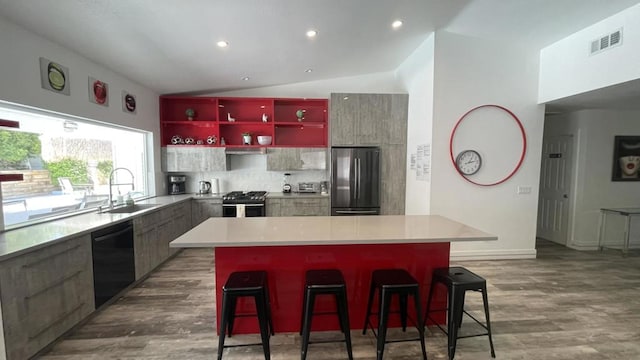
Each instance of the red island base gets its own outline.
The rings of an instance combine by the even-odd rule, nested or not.
[[[216,297],[216,309],[217,319],[221,319],[222,287],[230,274],[235,271],[260,270],[267,270],[274,329],[276,333],[287,332],[296,332],[300,330],[305,270],[334,268],[341,270],[346,282],[350,325],[352,329],[362,329],[364,322],[371,274],[374,269],[397,268],[405,269],[415,277],[420,284],[422,317],[424,313],[433,269],[449,266],[450,243],[443,243],[340,245],[229,247],[215,247]],[[319,331],[340,329],[336,315],[315,315],[312,321],[312,330]],[[235,318],[234,333],[259,333],[256,317]],[[335,307],[334,296],[319,296],[316,300],[315,311],[333,311]],[[240,299],[237,304],[236,313],[255,313],[255,304],[253,299]],[[446,292],[437,290],[432,308],[443,309],[446,305]],[[389,327],[400,327],[399,317],[392,314],[389,319]],[[444,313],[438,313],[436,319],[440,323],[444,323]],[[410,310],[409,317],[416,320],[415,311]],[[392,309],[398,309],[397,299],[393,300]],[[414,308],[410,298],[409,309]],[[377,310],[377,295],[375,305]],[[372,324],[377,320],[372,318]]]

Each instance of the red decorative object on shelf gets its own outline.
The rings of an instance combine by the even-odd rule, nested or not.
[[[254,139],[260,136],[271,136],[273,140],[270,145],[260,145],[254,140],[249,147],[327,147],[328,140],[328,99],[220,97],[202,97],[160,96],[161,146],[174,145],[171,140],[176,136],[195,139],[196,143],[202,139],[202,146],[248,147],[243,142],[243,133],[250,133]],[[224,138],[226,144],[219,143],[209,144],[205,140],[213,135],[219,139]],[[197,115],[193,121],[186,120],[185,113],[186,109],[192,109]],[[296,114],[298,110],[304,111],[303,121],[299,122]]]

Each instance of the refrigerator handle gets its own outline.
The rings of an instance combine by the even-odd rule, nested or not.
[[[356,158],[356,181],[357,187],[355,191],[356,191],[356,198],[359,199],[360,199],[360,195],[361,183],[360,184],[361,178],[361,165],[360,158]]]

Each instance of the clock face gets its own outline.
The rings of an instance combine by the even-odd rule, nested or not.
[[[482,161],[479,153],[473,150],[464,150],[457,156],[456,161],[456,165],[458,169],[462,174],[467,175],[472,175],[478,172],[481,166]]]

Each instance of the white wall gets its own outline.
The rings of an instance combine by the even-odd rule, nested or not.
[[[541,50],[540,55],[540,77],[539,102],[542,103],[561,98],[640,78],[640,15],[640,3],[586,28]],[[590,42],[621,28],[623,29],[623,36],[622,45],[590,55]]]
[[[498,236],[498,241],[475,243],[452,243],[452,258],[522,258],[535,257],[535,244],[538,192],[543,124],[543,106],[537,105],[538,73],[538,54],[518,47],[511,47],[506,44],[444,32],[436,32],[435,37],[434,105],[433,124],[431,214],[440,214],[462,222]],[[485,187],[474,185],[466,181],[457,173],[450,160],[449,149],[450,134],[458,119],[470,109],[483,104],[496,104],[504,106],[516,114],[525,128],[527,139],[527,153],[521,168],[511,179],[500,185]],[[504,144],[500,153],[484,160],[500,165],[504,163],[513,164],[513,156],[520,153],[521,143],[512,125],[497,128],[491,124],[474,130],[473,136],[478,139],[491,139]],[[533,189],[529,195],[517,195],[517,186],[529,186]]]
[[[640,182],[611,182],[614,140],[615,135],[640,135],[640,111],[588,110],[583,110],[560,116],[551,116],[545,120],[545,136],[560,135],[574,135],[574,160],[576,171],[572,173],[574,191],[572,212],[569,225],[568,246],[576,249],[591,250],[596,249],[598,242],[598,227],[601,208],[610,207],[616,208],[637,207],[640,202]],[[632,242],[638,244],[640,240],[640,224],[635,224],[632,234]],[[623,235],[614,231],[607,236],[618,238]]]
[[[0,54],[0,99],[34,107],[153,132],[153,149],[159,149],[159,111],[158,94],[142,86],[75,53],[0,18],[0,43],[2,47]],[[69,67],[70,97],[41,88],[39,66],[40,56]],[[109,107],[100,106],[89,102],[88,81],[89,76],[105,81],[109,86]],[[136,115],[122,112],[121,93],[124,89],[136,95],[137,106]],[[155,150],[154,163],[155,176],[159,179],[165,178],[160,171],[160,153]],[[166,192],[161,189],[162,181],[156,181],[158,194]]]
[[[418,146],[432,143],[434,83],[434,40],[436,36],[432,35],[402,63],[396,71],[397,76],[402,82],[409,95],[408,115],[407,158],[406,194],[405,213],[409,215],[416,214],[430,214],[431,188],[430,175],[422,179],[418,179],[415,169],[411,170],[411,154],[416,152]]]
[[[291,97],[298,98],[302,97],[311,98],[325,98],[329,99],[331,93],[404,93],[405,91],[401,84],[396,78],[394,72],[382,72],[357,76],[336,78],[326,80],[287,84],[283,85],[249,89],[221,92],[204,95],[207,96],[227,96],[250,97]]]

